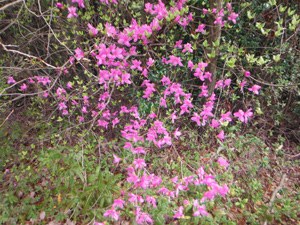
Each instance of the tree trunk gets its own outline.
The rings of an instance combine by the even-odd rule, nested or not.
[[[210,59],[209,66],[208,64],[207,71],[212,74],[211,79],[212,81],[207,80],[205,81],[207,86],[208,86],[208,91],[210,95],[213,93],[216,82],[217,76],[217,61],[219,53],[219,47],[213,47],[213,43],[220,39],[221,33],[221,24],[214,24],[215,21],[217,17],[217,14],[222,8],[223,2],[223,0],[211,0],[210,3],[210,9],[217,8],[217,13],[210,15],[209,22],[209,37],[208,42],[211,49],[209,53],[213,52],[215,49],[215,57]]]

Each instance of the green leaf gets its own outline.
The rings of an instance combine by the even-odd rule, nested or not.
[[[270,5],[272,6],[276,5],[276,0],[269,0]]]
[[[206,39],[203,43],[204,48],[205,47],[208,47],[209,45]]]
[[[209,58],[214,58],[216,53],[215,50],[211,53],[209,53],[207,54]]]
[[[255,63],[257,60],[254,55],[255,54],[246,54],[246,58],[249,63]]]
[[[277,30],[275,33],[275,37],[277,37],[281,35],[282,34],[284,33],[281,33],[281,30]]]
[[[294,15],[294,14],[296,10],[292,10],[292,12],[290,8],[288,8],[288,15],[290,16]]]
[[[256,112],[258,115],[262,115],[263,113],[261,109],[260,108],[259,106],[257,109],[256,107]]]
[[[250,20],[254,18],[256,14],[254,12],[253,16],[249,10],[247,12],[247,16]]]
[[[263,28],[265,25],[265,23],[256,22],[256,27],[259,29]]]
[[[263,35],[267,35],[270,31],[271,29],[264,30],[262,27],[261,29],[260,29]]]
[[[63,119],[59,116],[57,120],[57,122],[61,122]]]
[[[145,31],[145,34],[147,38],[150,38],[152,34],[153,33],[148,33],[146,29]]]
[[[220,45],[220,41],[218,39],[217,41],[213,43],[214,48],[215,47],[218,47]]]
[[[287,6],[283,7],[283,5],[280,5],[279,10],[281,13],[285,11],[287,8]]]
[[[276,62],[280,61],[280,54],[276,54],[278,55],[273,55],[273,60]]]
[[[231,59],[227,61],[227,65],[231,68],[234,68],[235,66],[236,59],[237,58],[233,57]]]
[[[268,60],[265,61],[261,55],[259,59],[257,62],[258,65],[260,66],[266,63],[267,61]]]

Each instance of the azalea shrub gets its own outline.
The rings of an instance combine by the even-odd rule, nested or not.
[[[21,55],[31,60],[31,65],[39,70],[42,74],[20,76],[16,74],[7,76],[5,91],[9,96],[17,96],[12,102],[18,100],[18,96],[31,96],[37,95],[39,105],[47,105],[52,112],[51,119],[71,129],[75,127],[83,133],[78,140],[86,138],[88,133],[99,135],[107,141],[117,140],[121,150],[111,152],[112,172],[119,168],[124,176],[119,178],[124,183],[119,194],[115,194],[112,204],[101,208],[90,220],[96,224],[103,224],[108,221],[132,218],[139,224],[152,223],[165,224],[166,214],[173,219],[190,219],[195,222],[210,220],[212,216],[206,208],[217,198],[227,199],[229,189],[229,185],[217,181],[211,166],[198,161],[197,167],[188,169],[184,175],[169,177],[157,174],[151,170],[151,161],[147,161],[147,155],[154,151],[162,151],[175,145],[184,135],[186,122],[200,131],[206,131],[214,143],[223,143],[232,124],[238,123],[246,126],[254,117],[262,114],[257,98],[262,90],[261,82],[256,83],[255,75],[251,71],[251,66],[257,65],[261,66],[272,61],[279,61],[276,54],[271,60],[246,53],[244,48],[237,46],[238,41],[229,40],[228,33],[239,32],[239,11],[248,4],[235,5],[228,1],[215,1],[215,5],[204,2],[180,0],[166,2],[162,1],[129,1],[105,0],[95,1],[73,0],[67,2],[60,1],[50,7],[44,4],[39,7],[39,14],[50,31],[48,40],[53,40],[53,48],[61,48],[63,52],[62,57],[44,60],[29,53]],[[218,173],[226,173],[230,166],[225,157],[219,157],[217,161],[219,166]],[[293,18],[292,26],[299,23],[299,19],[291,14]],[[99,207],[99,202],[95,199],[91,207]],[[45,73],[41,65],[52,71]],[[272,0],[269,7],[277,7]],[[56,30],[61,25],[67,29]],[[5,45],[5,50],[15,52]],[[84,178],[85,187],[89,185]],[[114,137],[108,139],[112,132]],[[86,166],[82,163],[83,171]],[[290,32],[296,30],[291,27]]]

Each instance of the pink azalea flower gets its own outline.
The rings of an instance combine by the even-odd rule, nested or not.
[[[193,13],[192,12],[188,15],[188,19],[189,21],[188,22],[193,20]]]
[[[117,157],[114,153],[113,156],[114,158],[113,163],[117,163],[117,167],[118,166],[121,159],[122,158]]]
[[[171,179],[171,181],[173,184],[177,183],[178,179],[178,176],[175,176],[175,177]]]
[[[122,210],[123,208],[123,204],[126,202],[124,200],[120,199],[115,199],[113,205],[112,206],[113,208],[120,207]]]
[[[20,88],[23,92],[24,91],[26,90],[28,86],[24,83]]]
[[[44,90],[43,97],[47,98],[49,94],[45,91]]]
[[[75,53],[75,56],[77,60],[79,60],[83,58],[84,58],[84,53],[81,49],[77,48],[75,50],[76,55]]]
[[[147,195],[146,200],[149,204],[152,204],[154,208],[157,208],[156,203],[156,199],[154,197],[148,196]]]
[[[220,80],[216,82],[215,89],[219,87],[224,87],[223,80]]]
[[[29,78],[29,83],[34,83],[34,80],[31,78]],[[43,85],[45,85],[46,84],[44,80]],[[48,77],[48,79],[49,79],[49,78]],[[50,80],[50,82],[51,82],[51,81]]]
[[[220,122],[228,121],[231,122],[232,120],[230,116],[229,116],[231,113],[232,112],[228,112],[224,114],[221,114],[221,117]]]
[[[72,2],[77,2],[79,7],[85,8],[84,4],[84,0],[72,0]]]
[[[59,103],[59,110],[66,109],[67,107],[64,102],[60,102],[62,103]]]
[[[149,118],[153,119],[157,116],[156,115],[152,110],[151,114],[149,114]]]
[[[69,60],[71,65],[73,65],[73,64],[75,60],[76,59],[72,56],[70,56]]]
[[[224,82],[224,86],[227,85],[225,86],[230,86],[231,80],[232,79],[226,79]]]
[[[242,94],[243,92],[243,87],[245,86],[246,82],[246,80],[245,80],[240,83],[241,89]]]
[[[160,184],[162,180],[160,177],[156,176],[152,179],[152,187],[156,187],[160,186]]]
[[[222,24],[222,17],[218,16],[214,22],[214,24]]]
[[[85,106],[81,109],[82,113],[87,113],[87,110]]]
[[[140,169],[138,168],[142,169],[147,166],[144,159],[135,159],[133,163],[134,166],[135,164],[135,169]]]
[[[248,109],[244,114],[245,119],[245,123],[247,123],[248,119],[249,118],[253,116],[252,108]]]
[[[258,95],[259,95],[259,91],[261,88],[261,86],[257,85],[253,85],[252,87],[248,89],[248,90],[253,92]]]
[[[208,12],[208,10],[204,8],[203,9],[203,15],[207,14]]]
[[[56,5],[58,8],[62,8],[63,6],[63,4],[59,3],[56,4]]]
[[[174,134],[175,139],[178,139],[178,136],[181,136],[182,133],[178,130],[180,129],[178,127],[173,134]]]
[[[116,118],[112,121],[113,125],[112,127],[115,127],[117,123],[118,125],[119,121],[119,120],[120,119]]]
[[[219,16],[223,17],[224,15],[224,9],[222,9],[218,12],[218,16]]]
[[[210,214],[208,213],[207,212],[205,208],[205,205],[201,205],[203,206],[198,206],[196,211],[194,212],[193,216],[197,216],[204,215],[208,216]]]
[[[158,193],[163,193],[164,195],[168,195],[170,191],[166,188],[164,187],[162,188],[159,190],[158,189]]]
[[[210,200],[215,198],[216,194],[217,194],[217,190],[216,189],[212,189],[212,190],[205,192],[201,200],[200,201],[202,204],[206,199],[210,199]]]
[[[225,169],[228,169],[226,168],[230,165],[229,164],[226,159],[225,159],[221,157],[218,157],[220,158],[216,161],[219,163],[220,167],[223,167],[224,165]]]
[[[90,32],[95,36],[98,32],[97,28],[93,27],[90,23],[88,23],[88,27]]]
[[[185,205],[189,205],[189,201],[187,200],[183,200],[183,204]]]
[[[177,56],[170,55],[170,61],[169,59],[168,63],[172,63],[173,65],[174,66],[178,66],[176,65],[183,66],[182,62],[181,64],[181,58],[179,57],[175,57]]]
[[[161,80],[161,82],[164,84],[162,85],[166,85],[169,86],[171,83],[170,79],[168,77],[164,76],[163,77]]]
[[[70,7],[68,7],[68,9],[69,13],[67,17],[68,19],[73,17],[75,17],[73,16],[78,17],[78,15],[76,13],[77,8],[72,6]]]
[[[177,41],[174,47],[174,48],[178,48],[182,49],[182,44],[181,46],[182,40],[178,40],[180,41]]]
[[[245,76],[248,77],[252,74],[248,71],[244,71]]]
[[[199,114],[194,112],[194,117],[191,118],[191,120],[196,122],[198,126],[202,126],[201,125],[200,119],[201,119],[199,115]]]
[[[173,125],[176,118],[177,119],[179,118],[175,115],[177,112],[178,111],[174,111],[170,117],[171,117]]]
[[[183,212],[183,206],[180,206],[177,212],[173,217],[174,218],[179,218],[184,217]]]
[[[105,217],[111,216],[113,219],[118,220],[119,218],[118,212],[114,209],[110,209],[112,210],[108,210],[102,215]]]
[[[146,69],[144,69],[142,73],[144,76],[144,77],[148,78],[148,75],[147,77],[148,73],[148,70]]]
[[[8,84],[13,83],[13,84],[17,82],[12,78],[14,77],[8,77],[8,81],[7,82]]]
[[[184,50],[183,48],[182,53],[188,52],[192,53],[193,52],[192,45],[189,43],[188,43],[184,45]]]
[[[160,104],[158,105],[163,106],[166,108],[167,108],[167,104],[165,99],[162,97],[160,99]]]
[[[151,58],[149,58],[147,63],[148,67],[152,66],[155,61],[150,57]]]
[[[92,113],[91,117],[94,117],[98,115],[98,112],[97,112],[93,110],[90,112]]]
[[[141,62],[141,61],[136,60],[132,60],[132,64],[134,64],[130,67],[132,70],[137,69],[141,71],[142,71],[142,67],[140,66]]]
[[[82,121],[84,121],[84,117],[80,116],[78,118],[80,124]]]
[[[234,22],[232,23],[236,24],[236,18],[240,15],[238,14],[237,14],[233,12],[232,12],[230,16],[229,18],[228,16],[228,20]]]
[[[244,122],[244,112],[240,109],[238,112],[234,113],[234,116],[237,117],[238,117],[241,122]]]
[[[223,196],[224,198],[227,193],[228,193],[229,189],[225,183],[222,188],[222,186],[217,187],[219,188],[218,189],[219,194]]]
[[[222,129],[221,132],[216,136],[223,142],[224,137],[225,139],[224,132]]]
[[[152,10],[153,6],[151,3],[146,3],[145,5],[145,9],[143,9],[147,12],[150,12],[151,13],[153,9]]]
[[[138,182],[138,187],[142,187],[145,191],[149,186],[150,184],[150,180],[146,175],[145,173],[141,178],[139,184]]]
[[[67,88],[70,88],[68,89],[72,88],[72,85],[69,81],[67,84]]]
[[[127,200],[130,202],[136,202],[137,200],[137,195],[136,195],[132,193],[128,193],[128,197],[129,196],[131,197]]]
[[[152,224],[153,222],[153,221],[150,216],[150,215],[145,213],[141,213],[139,207],[136,208],[138,208],[136,212],[134,213],[137,215],[136,222],[139,224],[145,223],[148,224],[148,223]]]
[[[217,120],[213,119],[212,118],[212,123],[209,125],[214,128],[218,128],[220,125],[220,124]]]
[[[199,24],[198,29],[197,27],[196,32],[202,32],[200,33],[204,34],[207,32],[203,29],[207,26],[204,24]]]
[[[136,187],[137,187],[137,183],[139,182],[139,177],[132,172],[134,172],[134,168],[131,166],[129,167],[125,170],[129,171],[127,179],[127,182],[133,182]]]
[[[234,116],[239,118],[241,122],[245,122],[246,123],[248,122],[248,118],[252,117],[253,115],[252,109],[251,107],[248,111],[247,109],[247,112],[244,112],[240,109],[238,112],[234,113]]]
[[[190,60],[188,62],[188,67],[191,68],[191,72],[193,70],[194,66],[193,62]]]
[[[133,154],[145,154],[146,153],[143,149],[143,147],[137,147],[133,149],[132,150]]]

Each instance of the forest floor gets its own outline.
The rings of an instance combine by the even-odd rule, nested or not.
[[[269,224],[300,224],[300,146],[296,139],[276,134],[278,130],[272,128],[275,134],[271,137],[265,128],[260,128],[256,126],[246,130],[242,127],[232,132],[223,143],[214,141],[213,138],[192,127],[188,127],[182,134],[182,138],[169,147],[159,150],[152,148],[147,149],[149,166],[148,171],[163,177],[173,177],[183,172],[182,167],[194,169],[199,165],[209,165],[214,163],[220,155],[228,159],[231,168],[219,179],[227,182],[230,191],[226,199],[221,199],[219,203],[209,210],[213,217],[222,217],[222,224],[261,224],[265,222]],[[81,189],[79,173],[71,175],[71,171],[79,170],[78,166],[81,162],[80,156],[82,144],[79,137],[73,138],[71,130],[58,125],[37,123],[20,113],[14,112],[8,117],[7,113],[0,118],[8,118],[0,127],[0,172],[0,189],[1,193],[0,208],[0,224],[86,224],[86,217],[81,216],[82,208],[78,212],[77,217],[68,193],[77,192]],[[116,168],[111,164],[113,151],[118,154],[121,152],[122,141],[115,138],[115,134],[101,134],[108,138],[94,141],[92,137],[84,143],[85,151],[85,159],[91,167],[86,173],[93,173],[97,164],[104,164],[115,175],[123,175],[117,185],[122,186],[125,180],[124,176],[125,163]],[[165,224],[177,224],[180,222],[167,215],[165,219]],[[114,224],[130,224],[132,219],[124,217]],[[68,183],[64,179],[74,175],[74,180]]]

